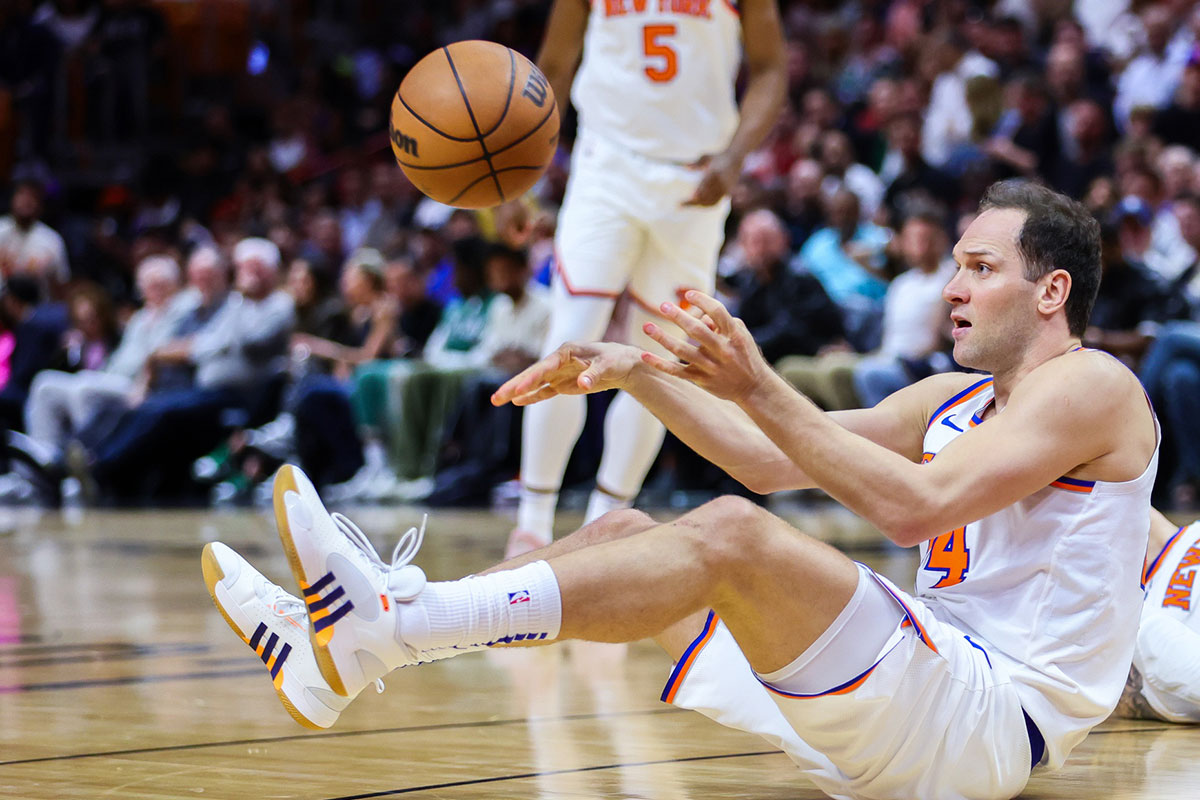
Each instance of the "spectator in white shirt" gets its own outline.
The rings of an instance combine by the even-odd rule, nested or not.
[[[37,279],[41,285],[44,296],[54,297],[71,276],[65,242],[58,233],[40,220],[43,209],[43,188],[35,181],[17,181],[13,191],[10,214],[0,218],[0,277],[6,278],[15,274],[27,274]]]
[[[1136,107],[1145,106],[1162,109],[1170,104],[1181,77],[1183,61],[1168,58],[1167,45],[1170,40],[1172,21],[1170,12],[1161,5],[1150,5],[1141,15],[1146,34],[1146,45],[1142,52],[1130,61],[1116,82],[1116,95],[1113,106],[1115,120],[1119,129],[1124,131],[1128,125],[1131,111]]]

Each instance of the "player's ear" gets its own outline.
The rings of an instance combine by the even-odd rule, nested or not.
[[[1038,311],[1045,315],[1049,316],[1064,308],[1070,293],[1072,285],[1071,275],[1065,270],[1057,268],[1041,278],[1039,282]]]

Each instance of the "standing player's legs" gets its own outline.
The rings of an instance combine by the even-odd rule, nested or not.
[[[728,200],[710,208],[681,208],[662,215],[649,226],[646,244],[631,277],[629,290],[634,300],[629,313],[628,341],[633,345],[667,358],[673,357],[643,331],[644,324],[651,321],[670,330],[678,330],[665,321],[658,309],[662,302],[681,303],[683,291],[694,289],[711,293],[714,285],[716,263],[723,237],[723,225],[728,212]],[[604,451],[585,520],[589,522],[612,510],[631,505],[659,451],[665,434],[665,426],[630,395],[620,391],[611,405],[605,423]]]
[[[544,350],[547,354],[567,341],[596,341],[601,339],[610,321],[616,299],[625,288],[645,238],[643,229],[611,191],[603,175],[597,175],[585,157],[575,160],[578,168],[558,221],[552,316]],[[507,551],[511,555],[545,544],[551,541],[554,512],[567,462],[585,423],[586,401],[582,396],[559,396],[527,408],[523,417],[521,473],[522,486],[517,523]]]

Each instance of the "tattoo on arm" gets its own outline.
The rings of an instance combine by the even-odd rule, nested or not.
[[[1166,721],[1149,704],[1142,693],[1143,679],[1137,668],[1131,665],[1129,676],[1121,697],[1112,715],[1116,717],[1131,719],[1145,719]]]

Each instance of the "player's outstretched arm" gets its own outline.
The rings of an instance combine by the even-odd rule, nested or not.
[[[738,125],[726,150],[703,159],[695,165],[705,171],[692,196],[684,205],[712,206],[731,191],[738,178],[745,157],[761,144],[776,122],[787,91],[786,52],[776,0],[743,0],[739,3],[748,80],[740,102]]]
[[[560,117],[565,116],[570,102],[570,89],[582,55],[584,36],[588,20],[589,6],[587,0],[556,0],[550,12],[541,46],[535,62],[545,75],[551,86],[559,109]]]
[[[790,489],[810,488],[816,484],[735,403],[718,397],[683,378],[672,376],[651,366],[652,356],[637,348],[617,343],[567,344],[506,382],[491,398],[495,406],[508,402],[524,406],[559,395],[585,394],[616,388],[629,392],[688,446],[755,492],[763,494]],[[914,460],[920,458],[924,419],[936,403],[962,388],[956,376],[937,376],[923,384],[903,390],[874,408],[834,412],[828,415],[833,421],[879,445]]]
[[[493,404],[529,405],[559,395],[585,394],[620,388],[629,392],[685,443],[753,490],[764,493],[785,488],[801,488],[812,484],[735,404],[722,401],[684,380],[673,379],[649,367],[642,361],[643,351],[628,345],[602,342],[590,344],[567,343],[502,385],[492,397]]]
[[[674,362],[645,352],[642,360],[667,375],[684,379],[717,396],[735,402],[813,483],[871,522],[896,543],[909,546],[991,514],[1084,467],[1086,479],[1120,481],[1134,479],[1146,468],[1156,444],[1153,424],[1137,379],[1116,361],[1100,353],[1073,353],[1049,359],[1020,380],[1000,415],[954,439],[930,464],[921,465],[907,447],[885,446],[821,410],[793,389],[764,362],[743,324],[714,299],[694,290],[685,298],[706,313],[700,321],[670,303],[661,310],[691,338],[685,342],[648,323],[644,330],[680,360]],[[904,395],[917,401],[888,405],[902,416],[899,429],[912,447],[912,409],[921,407],[926,380]]]

